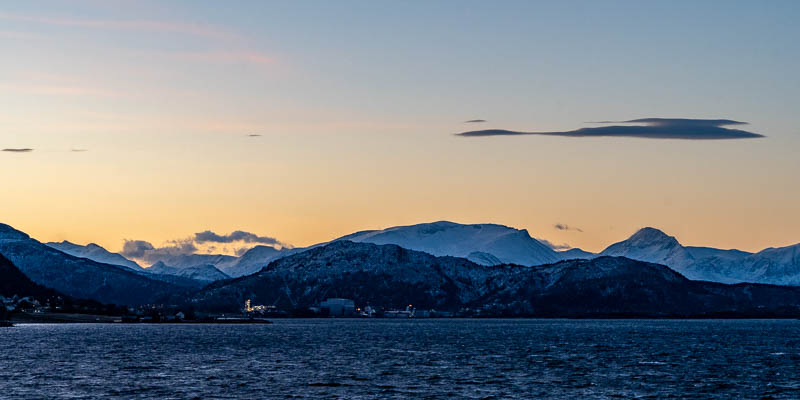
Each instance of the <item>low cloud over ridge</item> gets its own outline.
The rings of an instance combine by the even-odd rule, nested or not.
[[[567,131],[537,132],[527,132],[498,129],[493,129],[463,132],[455,135],[465,137],[506,136],[536,135],[551,136],[582,137],[631,137],[657,139],[712,140],[758,138],[765,137],[760,134],[738,129],[727,128],[730,126],[748,125],[744,122],[722,119],[694,119],[672,118],[643,118],[624,121],[608,121],[596,122],[602,124],[624,124],[598,127],[590,127]]]
[[[226,235],[221,235],[208,230],[207,231],[196,233],[194,236],[194,241],[198,243],[204,243],[208,242],[217,243],[230,243],[238,241],[242,241],[246,243],[254,243],[285,246],[275,238],[263,236],[259,236],[253,233],[238,230]]]
[[[220,244],[224,245],[234,243],[251,245],[231,250],[235,254],[240,255],[254,244],[266,245],[281,248],[290,248],[291,246],[271,237],[255,235],[254,233],[238,230],[228,234],[220,234],[208,230],[196,233],[192,236],[187,238],[168,241],[160,248],[147,241],[141,240],[126,240],[120,253],[125,257],[153,263],[162,259],[176,256],[198,254],[205,254],[219,250],[214,244]]]

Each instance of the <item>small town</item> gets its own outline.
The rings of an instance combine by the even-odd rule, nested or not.
[[[385,309],[373,307],[368,305],[359,308],[353,300],[342,298],[329,298],[308,309],[308,313],[304,314],[304,317],[355,318],[444,318],[473,316],[477,314],[469,309],[462,310],[458,313],[440,311],[429,309],[424,310],[415,308],[411,303],[403,309]],[[249,298],[245,303],[243,310],[244,316],[252,316],[257,315],[262,316],[281,317],[298,316],[292,313],[278,309],[274,306],[254,305]]]

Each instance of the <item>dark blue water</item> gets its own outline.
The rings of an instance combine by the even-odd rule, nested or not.
[[[0,397],[16,399],[63,398],[172,398],[176,399],[251,398],[602,398],[614,399],[635,398],[800,398],[800,321],[632,321],[498,320],[276,320],[274,325],[26,325],[0,330]]]

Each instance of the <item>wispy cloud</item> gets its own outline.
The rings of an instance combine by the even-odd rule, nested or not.
[[[1,150],[4,152],[23,153],[25,153],[31,152],[35,149],[29,148],[5,148]]]
[[[147,20],[124,20],[90,19],[67,17],[60,16],[56,17],[38,16],[0,12],[0,19],[32,23],[37,23],[66,26],[72,26],[88,28],[128,30],[167,33],[176,33],[180,34],[222,38],[234,38],[235,34],[213,26],[171,21]]]
[[[605,121],[597,123],[610,124],[626,124],[584,128],[568,131],[528,132],[494,129],[463,132],[455,135],[466,137],[539,135],[552,136],[579,137],[629,137],[659,139],[710,140],[733,139],[758,138],[765,137],[760,134],[738,129],[725,128],[729,126],[745,125],[748,123],[723,119],[694,119],[672,118],[645,118],[625,121]]]
[[[78,148],[74,148],[69,151],[74,152],[85,152],[89,151],[86,149]]]
[[[257,134],[249,134],[246,136],[251,137],[260,137],[263,135]]]
[[[554,229],[565,231],[572,231],[583,232],[583,230],[579,228],[570,226],[566,224],[558,223],[554,225]]]
[[[472,119],[474,120],[469,120],[463,122],[465,123],[482,123],[487,122],[486,120],[482,119]]]
[[[62,96],[118,96],[119,93],[104,89],[89,87],[53,84],[49,85],[45,84],[32,84],[16,83],[14,84],[0,84],[1,87],[21,92],[28,93],[35,95]]]

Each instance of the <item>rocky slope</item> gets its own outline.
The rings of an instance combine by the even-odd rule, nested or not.
[[[0,254],[0,296],[10,298],[15,296],[22,297],[26,297],[30,296],[36,298],[58,296],[58,292],[40,285],[32,281],[9,260]]]
[[[39,242],[5,224],[0,224],[0,253],[16,265],[25,275],[38,284],[48,287],[75,298],[93,299],[105,303],[135,305],[154,302],[167,295],[181,291],[174,285],[149,278],[142,273],[135,272],[126,267],[102,263],[69,255]]]

